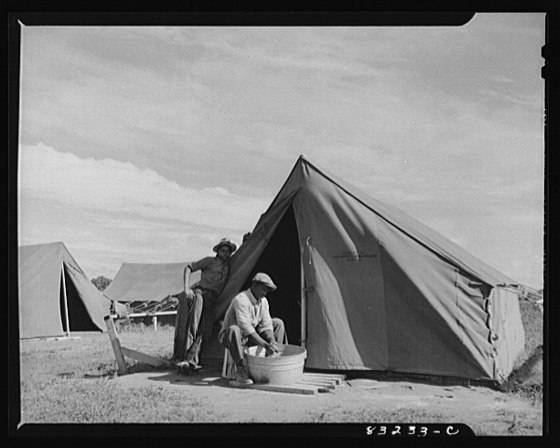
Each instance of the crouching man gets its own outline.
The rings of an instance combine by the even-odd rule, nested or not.
[[[265,296],[269,291],[276,290],[276,286],[268,275],[264,273],[257,273],[252,280],[251,287],[245,291],[241,292],[234,297],[227,311],[218,337],[221,344],[228,349],[236,366],[236,382],[240,385],[248,385],[254,383],[249,377],[243,351],[244,347],[257,345],[264,348],[267,356],[271,356],[278,352],[279,343],[285,343],[285,330],[283,321],[278,318],[271,318],[268,301]]]

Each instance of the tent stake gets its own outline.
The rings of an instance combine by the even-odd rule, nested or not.
[[[66,287],[65,274],[65,269],[64,264],[63,262],[62,277],[62,284],[63,290],[64,304],[65,314],[66,332],[66,336],[69,337],[70,335],[69,319],[68,310],[68,304]]]

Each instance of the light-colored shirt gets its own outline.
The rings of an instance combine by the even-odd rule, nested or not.
[[[265,296],[258,301],[254,296],[250,288],[245,291],[238,293],[232,300],[226,312],[222,327],[223,330],[233,325],[239,326],[245,339],[254,332],[260,333],[266,330],[273,331],[272,319],[270,314],[268,301]]]
[[[220,293],[227,279],[229,272],[229,262],[225,262],[217,256],[215,257],[206,257],[200,260],[186,265],[190,268],[191,272],[201,271],[201,277],[199,282],[192,287],[197,286],[215,291],[216,293]]]

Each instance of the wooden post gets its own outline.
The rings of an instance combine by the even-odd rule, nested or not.
[[[116,331],[114,323],[112,317],[106,315],[105,320],[109,335],[117,363],[120,376],[128,373],[128,369],[126,363]]]
[[[306,297],[305,278],[305,274],[303,261],[304,255],[304,248],[302,247],[300,251],[300,284],[301,316],[301,346],[306,348]]]
[[[66,331],[66,336],[69,337],[70,335],[69,319],[68,308],[68,304],[66,287],[65,274],[65,269],[64,264],[63,262],[62,269],[62,283],[64,302],[65,317]]]

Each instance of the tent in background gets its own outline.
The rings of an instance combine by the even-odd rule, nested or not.
[[[279,288],[268,295],[272,315],[284,319],[290,343],[304,345],[307,350],[306,368],[333,370],[364,370],[407,373],[483,380],[504,381],[524,347],[524,333],[514,281],[470,254],[452,242],[395,207],[371,198],[350,185],[325,173],[301,155],[281,189],[265,213],[261,216],[249,238],[232,257],[229,280],[214,305],[217,319],[222,318],[233,296],[248,286],[254,273],[261,271],[270,274]]]
[[[184,270],[189,262],[182,262],[180,263],[123,263],[114,278],[104,292],[106,296],[121,303],[125,303],[161,301],[171,296],[175,296],[183,292],[184,288],[183,280]],[[200,272],[191,273],[190,280],[191,285],[200,280]]]
[[[24,246],[19,246],[19,328],[20,338],[47,337],[63,336],[75,331],[105,331],[104,316],[109,314],[111,303],[90,281],[62,242],[44,244]]]

